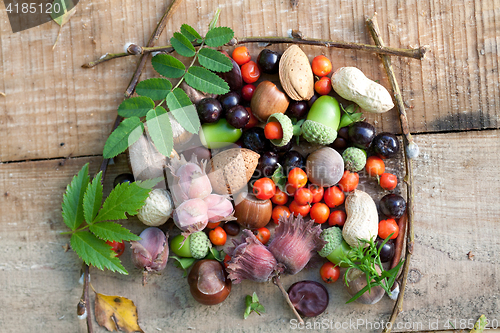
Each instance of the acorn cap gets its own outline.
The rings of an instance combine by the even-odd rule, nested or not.
[[[326,243],[323,247],[318,253],[321,257],[326,257],[338,247],[342,244],[342,232],[339,227],[333,226],[335,227],[328,228],[323,230],[320,236]]]
[[[205,257],[208,253],[211,244],[208,237],[204,232],[200,231],[194,233],[189,236],[189,247],[193,258],[197,259],[201,259]]]
[[[325,125],[315,121],[311,120],[306,120],[301,127],[302,131],[302,135],[308,142],[323,145],[328,145],[332,143],[336,139],[337,135],[337,131]]]
[[[344,163],[346,169],[352,172],[357,172],[363,169],[366,163],[366,153],[362,150],[358,148],[354,147],[349,147],[343,152],[342,156]]]
[[[284,146],[289,143],[293,136],[293,126],[292,122],[289,117],[284,114],[280,113],[274,113],[268,118],[267,123],[275,121],[279,122],[282,128],[283,133],[283,137],[280,139],[276,139],[270,140],[274,145],[280,147]]]
[[[257,166],[260,155],[251,150],[243,148],[232,148],[221,152],[214,156],[210,161],[210,171],[208,175],[215,193],[223,195],[226,194],[235,194],[245,187],[252,176]]]

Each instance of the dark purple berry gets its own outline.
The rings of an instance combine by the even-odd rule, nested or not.
[[[261,70],[265,73],[270,74],[274,74],[278,73],[279,67],[279,62],[281,55],[278,53],[274,51],[267,49],[263,49],[259,54],[257,59],[257,63]]]
[[[196,108],[201,122],[206,123],[212,123],[217,121],[220,117],[223,111],[221,103],[217,100],[213,98],[203,98],[196,106]]]
[[[399,141],[395,135],[387,132],[380,133],[373,139],[372,144],[373,151],[381,158],[390,158],[395,156],[399,151],[400,146]]]
[[[261,154],[269,149],[270,141],[265,138],[264,129],[259,127],[254,127],[244,131],[242,135],[242,139],[244,147],[254,151]]]
[[[226,119],[230,125],[231,125],[236,128],[243,128],[248,123],[250,119],[250,115],[246,108],[240,105],[238,105],[233,107],[226,112]]]
[[[260,177],[270,177],[278,167],[278,155],[273,152],[269,151],[264,153],[260,156],[257,168],[260,173]]]
[[[291,118],[295,118],[299,119],[305,117],[307,114],[309,110],[309,106],[307,102],[303,101],[294,101],[289,104],[288,110],[287,108],[287,113]]]
[[[241,102],[241,96],[236,92],[233,91],[221,96],[219,96],[219,100],[224,110],[227,111],[233,107],[240,104]]]
[[[370,145],[372,141],[375,136],[375,130],[374,126],[364,121],[360,121],[362,122],[357,122],[353,124],[349,127],[348,133],[349,139],[353,146],[363,149],[367,149]]]
[[[395,194],[391,193],[384,196],[380,201],[379,206],[380,210],[383,214],[389,218],[398,219],[403,216],[406,209],[406,202],[402,196]]]

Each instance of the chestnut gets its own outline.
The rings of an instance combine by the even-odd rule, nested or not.
[[[222,264],[215,260],[209,259],[205,259],[195,263],[188,276],[188,283],[190,287],[190,291],[195,300],[204,305],[213,305],[218,304],[224,301],[230,293],[232,284],[230,279],[228,279],[227,274],[222,265]]]
[[[251,100],[251,109],[254,116],[262,122],[266,122],[269,116],[275,113],[285,113],[289,104],[289,97],[283,92],[273,83],[269,81],[262,81],[255,90]]]
[[[366,276],[364,273],[357,269],[350,269],[344,276],[344,282],[348,292],[352,297],[360,291],[367,285]],[[371,290],[364,293],[358,298],[355,300],[359,303],[366,304],[374,304],[381,300],[385,294],[385,290],[380,286],[376,286],[371,288]],[[377,265],[375,267],[378,273],[381,274],[381,270]]]
[[[304,280],[292,284],[288,290],[290,300],[298,312],[305,317],[314,317],[319,315],[325,311],[329,302],[329,296],[328,292],[324,286],[316,281]]]
[[[261,200],[256,198],[254,194],[250,193],[240,192],[235,199],[235,206],[234,217],[236,217],[238,223],[242,226],[249,229],[257,229],[265,226],[271,221],[273,207],[271,200]]]

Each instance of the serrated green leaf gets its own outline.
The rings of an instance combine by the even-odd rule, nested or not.
[[[85,192],[89,183],[89,164],[87,163],[82,168],[73,178],[70,184],[67,186],[66,191],[63,196],[62,209],[62,215],[64,223],[73,231],[77,229],[84,221],[84,216],[83,201]]]
[[[185,57],[190,57],[195,56],[196,52],[194,47],[188,39],[188,38],[178,32],[175,32],[173,36],[170,40],[170,43],[177,53]]]
[[[170,55],[162,54],[158,54],[152,58],[151,62],[154,69],[161,75],[170,78],[178,78],[184,75],[185,71],[185,66],[181,61]]]
[[[186,24],[183,24],[180,29],[181,33],[191,42],[197,39],[201,39],[202,38],[196,30],[192,27]]]
[[[114,188],[106,199],[94,222],[114,220],[126,219],[125,213],[131,216],[136,215],[139,209],[143,206],[144,202],[149,195],[150,189],[143,188],[134,183],[127,183],[127,182],[118,185]]]
[[[159,106],[154,109],[149,111],[146,116],[146,121],[150,137],[152,138],[154,145],[161,154],[169,158],[173,148],[173,132],[170,121],[169,117],[166,110],[163,107]]]
[[[209,24],[209,30],[214,29],[218,21],[220,14],[221,11],[220,8],[218,8],[215,13],[214,16]]]
[[[103,154],[103,158],[112,158],[125,151],[127,148],[138,140],[144,131],[144,127],[142,123],[138,117],[132,117],[123,120],[117,128],[111,133],[106,142],[104,147]]]
[[[135,183],[139,186],[146,189],[151,189],[155,186],[160,182],[166,178],[163,177],[155,177],[157,178],[148,179],[144,181],[136,181]]]
[[[134,97],[126,99],[121,103],[118,109],[118,114],[125,118],[134,117],[144,117],[147,113],[147,112],[155,107],[155,103],[151,98],[143,96],[138,97]]]
[[[167,95],[166,102],[169,109],[172,114],[179,124],[187,131],[194,134],[198,132],[201,125],[199,119],[196,109],[185,92],[180,88],[175,88],[172,92]]]
[[[205,38],[205,43],[207,46],[214,47],[218,47],[222,46],[231,41],[231,40],[234,36],[234,33],[232,29],[228,27],[216,27],[214,28],[209,30],[206,35]]]
[[[152,78],[150,79],[144,80],[139,83],[136,88],[136,93],[142,96],[145,96],[157,101],[165,99],[167,94],[169,93],[172,88],[172,84],[169,80],[161,78]]]
[[[101,170],[88,185],[86,189],[83,202],[84,212],[85,221],[89,224],[91,224],[93,220],[97,215],[102,203],[103,191],[103,186],[101,181],[102,175]]]
[[[226,81],[221,78],[215,74],[204,68],[197,66],[193,66],[188,69],[188,71],[184,77],[187,84],[196,89],[203,92],[213,94],[217,94],[221,95],[229,92],[229,87]]]
[[[103,222],[92,224],[89,228],[91,232],[101,239],[108,241],[115,241],[119,242],[126,241],[137,241],[141,239],[140,237],[132,233],[127,229],[123,227],[119,224],[114,222],[108,221],[110,222]]]
[[[202,48],[199,52],[198,56],[198,60],[201,65],[208,69],[212,71],[219,72],[226,72],[230,71],[233,67],[231,60],[226,56],[220,52],[216,50],[208,48]]]
[[[120,260],[116,257],[116,253],[112,249],[110,245],[106,244],[103,240],[99,239],[94,235],[88,231],[81,231],[73,233],[70,241],[71,247],[87,265],[91,265],[102,270],[106,268],[114,272],[116,271],[127,276],[128,273],[125,268],[121,265]]]

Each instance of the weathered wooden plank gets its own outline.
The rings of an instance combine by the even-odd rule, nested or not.
[[[498,128],[500,98],[498,65],[500,36],[500,0],[447,2],[438,0],[397,2],[389,0],[367,1],[301,1],[297,9],[292,11],[288,1],[271,0],[259,1],[228,1],[184,0],[158,43],[167,44],[172,32],[185,22],[204,32],[216,8],[222,8],[220,24],[233,27],[237,36],[264,35],[286,35],[288,29],[298,28],[308,37],[372,43],[364,25],[364,17],[377,11],[383,36],[387,44],[398,48],[429,44],[432,50],[425,61],[394,59],[394,65],[409,112],[411,129],[415,132],[425,132],[481,128]],[[75,15],[64,29],[58,46],[52,51],[58,28],[56,24],[50,23],[12,35],[5,10],[0,12],[0,65],[3,70],[0,76],[0,90],[8,95],[0,98],[0,161],[95,155],[99,154],[108,135],[124,90],[136,65],[137,58],[131,57],[119,59],[88,70],[80,68],[82,64],[108,52],[121,52],[126,42],[145,43],[169,1],[156,0],[145,3],[113,0],[109,1],[81,1]],[[358,66],[370,77],[388,86],[383,68],[375,55],[358,51],[340,50],[327,51],[321,48],[304,47],[311,59],[317,54],[324,53],[332,58],[334,66]],[[368,119],[379,123],[384,130],[400,131],[394,111],[380,116],[368,115]],[[153,72],[149,66],[143,77],[152,76]],[[256,55],[260,49],[253,45],[252,53]],[[285,46],[273,47],[282,51]]]
[[[500,187],[497,167],[500,161],[500,130],[463,133],[415,136],[422,150],[422,157],[415,162],[416,201],[415,250],[405,302],[405,310],[399,317],[401,329],[425,331],[445,328],[447,321],[457,319],[456,329],[460,328],[460,319],[475,320],[483,313],[491,320],[499,320],[499,268],[500,234],[497,223],[500,218]],[[96,171],[100,162],[99,158],[75,158],[64,161],[58,160],[2,164],[0,168],[0,209],[2,213],[0,222],[0,280],[0,322],[4,331],[30,332],[34,330],[57,332],[85,332],[85,323],[76,319],[75,308],[81,293],[81,287],[78,283],[80,261],[73,251],[64,252],[62,247],[70,238],[59,233],[66,230],[60,214],[60,203],[65,186],[84,163],[90,162],[92,172]],[[244,282],[234,286],[231,296],[221,305],[207,307],[196,303],[191,297],[181,272],[169,264],[166,274],[151,277],[147,287],[141,287],[141,273],[132,266],[128,247],[122,261],[131,274],[127,276],[92,270],[92,284],[101,293],[122,295],[133,299],[138,307],[141,327],[147,331],[184,332],[189,329],[205,332],[238,332],[259,331],[286,332],[293,328],[289,321],[292,317],[275,285]],[[332,300],[326,313],[308,322],[354,323],[343,331],[379,332],[375,325],[387,320],[393,303],[387,298],[375,306],[345,305],[348,296],[338,281],[328,288]],[[268,312],[260,317],[252,315],[247,321],[242,319],[244,294],[258,293]],[[318,280],[317,267],[297,275],[284,277],[284,287],[303,279]],[[105,186],[107,192],[115,175],[128,170],[121,156],[110,169]],[[123,223],[136,233],[144,228],[135,218]],[[474,256],[473,261],[467,259],[469,250]]]

